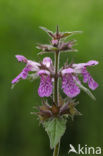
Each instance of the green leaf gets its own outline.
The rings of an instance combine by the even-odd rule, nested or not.
[[[50,30],[44,27],[40,26],[40,30],[41,29],[47,33],[52,37],[54,37],[53,34],[54,33]]]
[[[68,37],[75,34],[82,33],[82,31],[75,31],[71,32],[65,32],[62,34],[62,38]]]
[[[94,100],[96,100],[96,98],[95,97],[89,89],[85,87],[81,84],[79,84],[76,80],[76,83],[80,89],[81,89],[85,92]]]
[[[51,51],[49,52],[54,51],[58,50],[58,48],[51,46],[53,45],[43,44],[39,44],[35,47],[38,49],[43,50],[43,53],[45,51],[46,52]]]
[[[73,31],[72,33],[73,35],[76,34],[80,34],[84,32],[82,31]]]
[[[64,38],[69,36],[73,33],[71,32],[64,32],[62,36],[62,38]]]
[[[50,145],[51,149],[52,149],[57,145],[64,133],[66,129],[66,122],[67,120],[63,118],[55,118],[44,122],[44,124],[43,124],[48,135],[50,140]]]
[[[53,32],[45,27],[40,26],[40,30],[41,29],[46,32],[51,32],[51,33]]]

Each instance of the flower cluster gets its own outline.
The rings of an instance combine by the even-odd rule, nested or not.
[[[42,29],[48,33],[51,38],[51,43],[50,45],[44,44],[40,44],[36,47],[41,50],[40,54],[53,52],[55,54],[55,62],[53,63],[52,59],[49,57],[44,57],[42,61],[41,62],[37,62],[30,60],[29,60],[25,57],[21,55],[16,55],[17,60],[26,64],[24,68],[18,76],[12,80],[12,84],[15,84],[21,80],[19,79],[28,79],[26,78],[30,77],[33,79],[40,77],[40,84],[38,89],[38,93],[40,97],[50,97],[53,92],[53,97],[51,106],[46,101],[41,104],[43,105],[39,107],[39,116],[43,118],[50,118],[54,116],[60,116],[66,114],[67,114],[71,115],[70,111],[71,113],[72,111],[72,116],[75,114],[79,114],[75,107],[75,102],[69,100],[77,96],[80,92],[81,88],[85,88],[82,84],[82,80],[84,83],[88,83],[88,85],[91,90],[95,90],[98,86],[98,85],[87,70],[88,67],[93,66],[98,64],[98,61],[92,60],[89,61],[85,63],[78,63],[80,64],[70,63],[71,64],[66,63],[60,70],[59,67],[59,53],[63,52],[67,52],[76,51],[73,47],[76,41],[75,40],[67,41],[69,42],[64,42],[63,38],[69,37],[71,35],[76,33],[78,32],[65,32],[63,33],[59,32],[58,27],[56,33],[54,33],[51,31],[45,28],[41,27],[41,29]],[[66,103],[65,99],[61,98],[63,100],[59,100],[61,96],[58,92],[59,82],[58,84],[59,79],[63,82],[61,83],[61,87],[63,91],[69,99]],[[91,94],[93,98],[93,96],[90,91],[87,90],[89,89],[85,89],[88,94]],[[84,78],[80,79],[80,77],[81,76]]]
[[[28,76],[29,72],[31,72],[35,73],[36,77],[40,77],[40,85],[38,91],[39,96],[42,97],[48,97],[52,94],[53,88],[53,84],[55,75],[55,71],[53,63],[50,57],[45,57],[42,62],[39,63],[34,61],[29,60],[25,57],[21,55],[16,55],[17,60],[26,64],[26,66],[22,71],[16,78],[12,80],[12,84],[18,83],[17,82],[21,79],[26,79]],[[96,65],[99,63],[96,61],[92,60],[86,63],[72,64],[68,65],[68,67],[63,67],[63,69],[59,71],[58,72],[58,78],[61,78],[62,82],[62,87],[63,91],[68,97],[72,98],[76,96],[80,93],[80,89],[78,85],[76,84],[79,83],[79,84],[81,83],[78,77],[80,75],[84,76],[83,77],[83,81],[84,83],[88,83],[89,88],[93,90],[95,90],[98,86],[98,85],[94,80],[87,70],[87,67]]]

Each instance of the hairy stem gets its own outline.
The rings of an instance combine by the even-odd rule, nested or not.
[[[58,156],[59,154],[60,142],[55,146],[53,154],[53,156]]]
[[[54,87],[54,101],[56,105],[57,106],[58,106],[58,102],[59,92],[59,83],[58,76],[59,62],[59,52],[58,50],[55,54],[55,74]]]
[[[54,87],[54,95],[53,93],[55,105],[58,106],[59,104],[59,99],[58,101],[59,97],[59,81],[58,76],[59,62],[59,51],[56,51],[55,56],[55,74]],[[58,156],[59,155],[60,143],[60,141],[55,147],[54,149],[53,156]]]

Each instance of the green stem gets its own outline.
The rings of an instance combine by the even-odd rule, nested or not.
[[[55,56],[55,74],[54,87],[54,101],[56,105],[57,106],[58,106],[58,102],[59,92],[59,85],[58,76],[59,62],[59,51],[56,51]]]
[[[53,154],[53,156],[58,156],[59,154],[60,142],[55,146]]]
[[[58,76],[59,62],[59,51],[56,51],[55,56],[55,74],[54,87],[54,92],[53,96],[55,104],[57,107],[59,104],[59,99],[58,101],[59,97],[59,81]],[[60,142],[55,146],[53,154],[53,156],[59,156]]]

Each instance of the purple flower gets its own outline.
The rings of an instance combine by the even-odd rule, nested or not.
[[[21,79],[26,79],[28,75],[28,72],[31,71],[30,67],[28,66],[26,66],[18,76],[12,80],[12,84],[18,83],[17,82]]]
[[[95,81],[87,70],[86,67],[91,66],[97,65],[98,63],[98,61],[92,60],[86,63],[74,64],[72,65],[76,73],[78,73],[82,74],[83,78],[83,82],[86,83],[88,83],[89,89],[90,87],[93,91],[94,90],[98,87],[98,83],[96,82]]]
[[[81,73],[81,70],[86,67],[91,66],[97,65],[98,63],[98,61],[92,60],[90,61],[89,61],[86,63],[72,64],[72,68],[75,69],[76,73]]]
[[[38,71],[40,66],[40,64],[36,62],[29,60],[27,60],[24,56],[20,55],[16,55],[16,57],[19,62],[23,62],[26,63],[26,66],[22,71],[16,78],[12,80],[12,84],[18,83],[17,82],[21,79],[26,79],[28,75],[28,72],[31,71]]]
[[[54,39],[51,41],[52,45],[57,46],[58,44],[58,40],[56,39]]]
[[[16,55],[17,60],[20,62],[28,63],[27,62],[27,58],[23,57],[25,56],[20,55]]]
[[[40,70],[38,74],[40,75],[40,80],[41,78],[40,83],[40,85],[38,91],[38,93],[40,97],[45,97],[43,96],[48,97],[52,94],[53,85],[52,84],[52,80],[50,74],[51,73],[45,70]]]
[[[39,96],[42,97],[46,96],[47,97],[51,95],[52,93],[52,89],[53,87],[52,82],[52,78],[50,74],[53,69],[53,66],[51,58],[47,57],[44,58],[41,64],[37,62],[29,60],[23,56],[21,55],[16,55],[16,57],[19,62],[23,62],[26,63],[26,66],[18,76],[12,80],[12,84],[14,84],[18,82],[19,82],[20,79],[26,79],[28,75],[28,74],[30,71],[35,72],[36,72],[36,75],[39,76],[40,76],[40,85],[38,91]]]
[[[45,70],[43,69],[39,70],[38,74],[40,77],[40,85],[38,89],[38,93],[40,97],[49,97],[52,93],[53,86],[52,82],[52,78],[50,74],[51,74],[51,70],[53,69],[53,66],[51,58],[47,57],[45,57],[42,62],[42,63],[46,68],[47,69],[49,70]]]
[[[71,97],[71,98],[76,96],[80,93],[80,89],[79,88],[76,84],[76,81],[79,85],[81,83],[78,78],[77,76],[80,74],[83,76],[83,81],[84,83],[88,83],[89,88],[92,88],[90,89],[95,90],[98,86],[98,85],[91,76],[87,70],[86,67],[96,65],[98,64],[98,62],[93,60],[86,63],[74,64],[72,64],[71,68],[67,68],[62,70],[61,72],[62,76],[62,88],[64,92],[67,96]]]
[[[68,69],[63,69],[62,72],[62,88],[64,93],[71,98],[75,97],[76,96],[80,93],[80,89],[79,88],[76,84],[75,81],[76,77],[71,74],[75,72],[74,71],[72,68],[66,68]]]
[[[73,78],[72,74],[65,74],[62,78],[62,88],[65,94],[71,98],[75,97],[76,96],[80,93],[80,89],[79,88],[74,81],[74,76]]]

